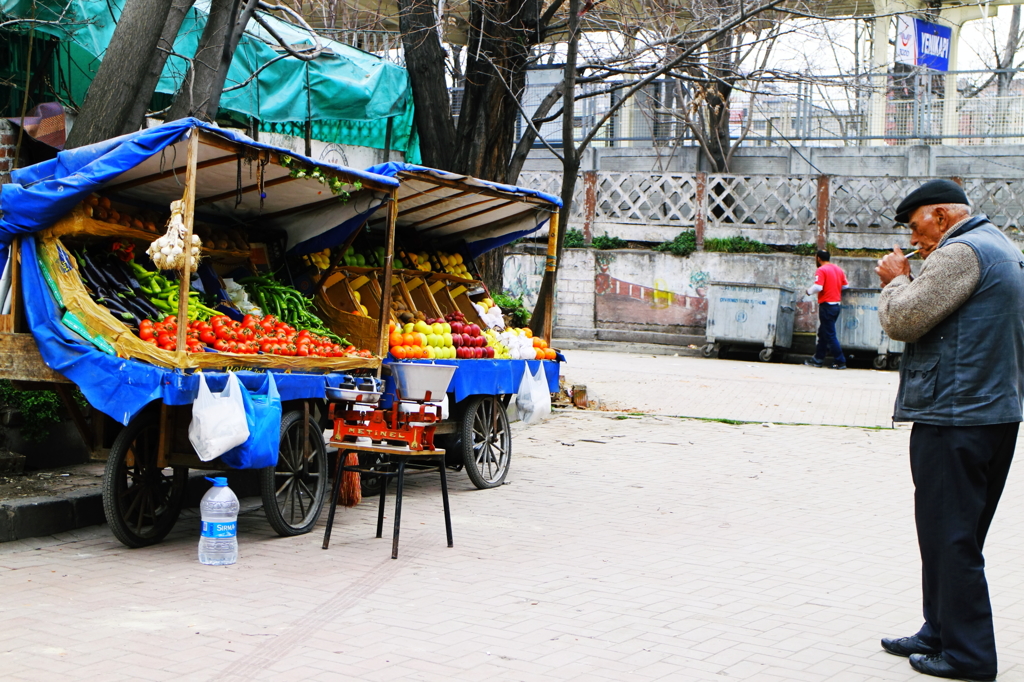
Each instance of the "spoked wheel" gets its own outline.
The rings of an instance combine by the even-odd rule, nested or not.
[[[467,474],[475,486],[480,489],[492,488],[501,485],[507,475],[510,466],[511,450],[511,435],[507,416],[499,396],[478,396],[471,399],[465,410],[460,426],[460,440],[464,464]]]
[[[278,462],[276,466],[260,469],[261,491],[265,513],[272,528],[281,536],[294,536],[309,532],[318,520],[328,492],[328,463],[322,429],[311,415],[308,420],[308,435],[304,435],[303,412],[299,410],[286,413],[282,420]],[[304,448],[303,438],[307,438],[308,448]]]
[[[172,529],[180,513],[187,481],[187,467],[157,467],[159,435],[159,414],[148,410],[138,416],[120,433],[111,447],[106,466],[103,487],[103,500],[105,515],[115,537],[127,547],[136,548],[152,545],[162,540]]]

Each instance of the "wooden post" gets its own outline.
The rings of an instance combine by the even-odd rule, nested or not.
[[[820,175],[817,179],[817,202],[816,221],[817,229],[816,246],[818,250],[826,250],[828,241],[830,216],[830,176],[826,175]]]
[[[593,235],[593,230],[596,214],[597,192],[598,187],[597,178],[598,176],[597,171],[586,171],[583,173],[584,191],[584,216],[583,229],[584,243],[588,245],[592,243]]]
[[[388,205],[385,239],[385,260],[381,275],[380,287],[381,291],[381,310],[378,328],[378,346],[375,353],[380,357],[385,357],[388,351],[389,324],[391,313],[392,285],[395,236],[398,214],[398,188],[391,190]]]
[[[184,264],[180,272],[178,315],[178,325],[176,341],[176,347],[178,356],[183,365],[186,351],[186,338],[188,319],[188,296],[190,288],[191,260],[191,254],[197,174],[197,166],[199,142],[199,128],[191,128],[187,150],[185,188],[183,198],[182,215],[186,233],[184,239]]]
[[[704,250],[704,242],[707,214],[707,172],[697,172],[695,175],[695,191],[694,224],[695,232],[696,248],[699,252]]]
[[[557,260],[557,250],[559,227],[559,211],[554,211],[551,215],[549,226],[548,249],[546,259],[545,272],[551,281],[548,304],[545,308],[545,317],[543,321],[543,338],[549,345],[551,341],[554,314]]]

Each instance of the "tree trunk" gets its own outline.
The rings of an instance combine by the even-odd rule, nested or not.
[[[192,62],[180,86],[174,101],[166,116],[168,121],[194,116],[206,120],[216,119],[217,110],[208,108],[213,99],[213,88],[221,89],[223,81],[218,82],[218,73],[229,27],[237,10],[238,0],[212,0],[207,21]]]
[[[196,0],[173,0],[169,13],[158,44],[158,49],[154,52],[144,79],[139,89],[139,94],[121,134],[126,134],[140,129],[144,125],[145,117],[166,62],[184,19]]]
[[[559,212],[559,228],[557,236],[556,261],[556,272],[545,272],[538,295],[538,299],[529,325],[535,336],[543,336],[546,316],[554,314],[557,264],[561,262],[564,246],[564,239],[569,223],[575,186],[577,181],[582,150],[576,148],[574,133],[574,97],[577,73],[578,50],[580,27],[579,23],[580,0],[569,0],[568,23],[569,34],[562,86],[562,90],[565,94],[562,121],[563,174],[561,192],[562,207]]]
[[[213,112],[214,118],[219,108],[219,101],[222,95],[224,85],[238,44],[258,4],[258,0],[234,0],[233,7],[230,13],[230,17],[236,17],[227,40],[224,42],[219,64],[214,81],[210,84],[210,99],[207,106],[207,112]]]
[[[150,97],[152,93],[141,94],[140,90],[167,19],[172,0],[128,0],[121,15],[96,76],[89,88],[79,116],[68,137],[66,148],[73,148],[105,140],[122,134],[139,97]]]
[[[400,26],[405,54],[406,67],[412,87],[414,107],[414,121],[419,134],[421,155],[425,165],[444,170],[456,171],[453,165],[455,142],[455,128],[452,118],[451,104],[446,81],[445,56],[438,34],[434,3],[429,0],[400,0]]]
[[[525,71],[529,56],[529,44],[536,33],[537,25],[523,18],[535,15],[536,2],[532,0],[491,0],[490,2],[472,3],[464,89],[455,144],[454,169],[458,172],[498,182],[514,182],[509,176],[510,162],[515,144],[516,121],[520,115],[519,101],[525,88]]]

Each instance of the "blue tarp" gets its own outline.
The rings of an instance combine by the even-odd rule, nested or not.
[[[559,363],[554,361],[534,361],[499,359],[476,359],[472,360],[406,360],[401,362],[414,362],[422,364],[452,365],[457,367],[450,384],[448,392],[453,393],[456,402],[460,402],[466,398],[475,395],[505,395],[517,393],[523,378],[526,365],[529,365],[531,373],[536,373],[541,362],[543,362],[550,392],[555,393],[559,392]],[[385,392],[394,395],[395,386],[393,377],[388,377]]]
[[[325,168],[335,168],[354,176],[396,187],[400,184],[392,178],[312,160],[292,152],[256,142],[248,138],[192,118],[188,118],[84,147],[59,152],[55,159],[12,171],[11,182],[0,187],[0,246],[6,246],[16,234],[35,232],[50,226],[65,215],[86,196],[102,188],[105,184],[180,140],[190,128],[199,127],[250,147],[277,151]]]

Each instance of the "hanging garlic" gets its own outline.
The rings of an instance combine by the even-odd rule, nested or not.
[[[156,266],[163,270],[178,270],[184,267],[187,256],[191,271],[195,269],[201,256],[201,249],[202,243],[198,235],[193,234],[186,254],[185,236],[187,231],[184,224],[182,213],[182,201],[173,201],[171,205],[171,216],[168,222],[166,234],[154,240],[147,251]]]

